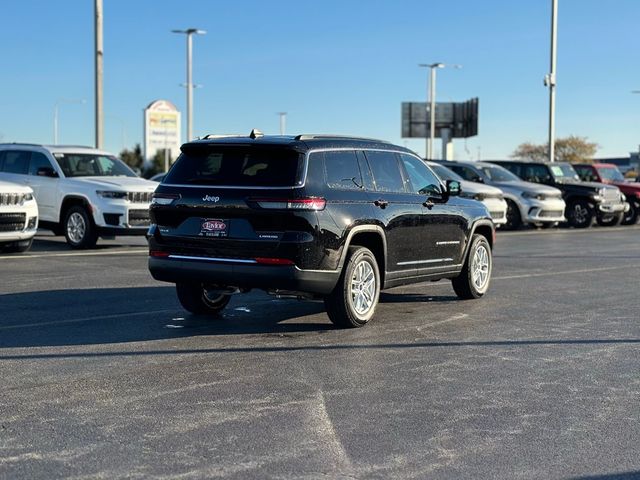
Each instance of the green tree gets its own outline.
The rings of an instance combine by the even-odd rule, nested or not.
[[[150,178],[155,175],[159,173],[165,172],[165,149],[159,149],[156,153],[152,159],[150,163],[146,168],[143,175],[146,178]],[[171,154],[171,150],[167,149],[166,150],[168,157],[168,161],[169,167],[173,162],[172,156]]]
[[[595,155],[599,147],[597,143],[589,142],[587,137],[572,136],[557,139],[555,143],[555,160],[560,161],[574,163],[592,163]],[[542,144],[535,144],[526,142],[519,145],[511,155],[512,158],[522,159],[536,161],[546,161],[548,158],[548,143]]]
[[[121,160],[125,163],[135,171],[139,173],[143,170],[144,159],[142,153],[140,144],[136,144],[132,150],[125,149],[121,151],[119,156]]]

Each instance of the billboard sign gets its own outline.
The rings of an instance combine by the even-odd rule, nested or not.
[[[168,149],[171,153],[172,160],[175,160],[180,153],[181,139],[181,114],[177,109],[174,104],[166,100],[156,100],[147,106],[144,111],[144,157],[149,162],[156,154],[160,150]]]
[[[437,102],[435,112],[435,137],[441,137],[442,129],[449,129],[453,138],[467,138],[478,134],[478,110],[479,102],[478,98],[473,98],[467,101],[459,103],[449,102]],[[428,138],[430,129],[430,120],[429,105],[424,102],[402,102],[402,138]]]

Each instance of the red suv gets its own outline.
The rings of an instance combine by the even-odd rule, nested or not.
[[[631,225],[637,223],[640,212],[640,182],[633,182],[626,179],[615,164],[596,163],[594,164],[583,164],[573,165],[576,170],[583,181],[594,181],[614,185],[618,187],[627,198],[630,208],[625,214],[621,224],[625,225]]]

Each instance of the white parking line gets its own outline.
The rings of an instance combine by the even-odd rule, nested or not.
[[[48,252],[38,254],[34,254],[10,256],[0,256],[0,260],[12,260],[36,258],[74,257],[97,256],[119,255],[138,254],[148,254],[148,248],[142,248],[138,249],[105,251],[77,252],[54,253]]]
[[[551,276],[564,275],[587,273],[606,271],[611,271],[623,269],[630,269],[628,268],[636,269],[640,268],[640,265],[623,265],[621,266],[616,266],[596,268],[575,270],[558,271],[538,273],[520,274],[497,277],[493,277],[492,280],[506,280],[522,278]]]
[[[88,317],[73,319],[25,324],[2,326],[0,326],[0,330],[10,330],[14,329],[38,327],[56,325],[79,323],[90,321],[115,319],[120,318],[138,316],[171,312],[175,312],[177,309],[164,309],[160,310],[154,310],[142,312],[134,312]]]
[[[630,226],[610,227],[602,227],[592,228],[576,229],[564,228],[548,230],[543,229],[539,230],[511,231],[502,231],[498,228],[497,232],[498,238],[503,237],[515,236],[536,235],[573,234],[605,233],[620,232],[626,232],[640,229],[640,225],[633,226],[629,225]]]

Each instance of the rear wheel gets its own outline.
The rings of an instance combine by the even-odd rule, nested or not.
[[[522,220],[519,208],[517,204],[513,200],[507,199],[506,202],[507,202],[506,223],[503,228],[510,230],[516,230],[522,227]]]
[[[476,299],[482,297],[488,289],[490,282],[492,270],[492,259],[491,248],[487,239],[483,235],[473,234],[471,245],[463,268],[459,276],[452,279],[452,285],[455,292],[460,299]]]
[[[212,294],[207,291],[203,284],[197,283],[176,283],[176,290],[178,298],[182,306],[188,311],[195,314],[208,314],[213,315],[217,314],[224,309],[230,300],[230,296],[223,294]]]
[[[83,249],[92,248],[96,245],[98,237],[96,228],[86,209],[81,206],[72,206],[66,213],[64,220],[64,234],[67,242],[73,249]]]
[[[340,279],[333,292],[324,299],[325,306],[330,320],[337,326],[345,328],[354,327],[360,327],[368,323],[373,316],[378,302],[380,290],[380,274],[376,259],[372,252],[368,248],[355,246],[349,248],[347,258]]]
[[[569,225],[575,228],[586,228],[591,225],[593,218],[593,213],[587,202],[579,199],[571,202],[567,207],[566,215]]]

